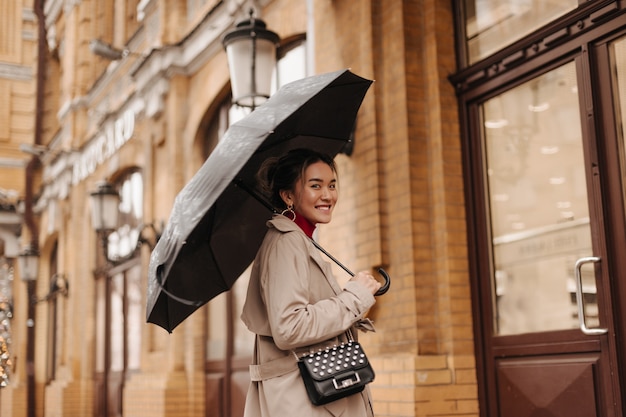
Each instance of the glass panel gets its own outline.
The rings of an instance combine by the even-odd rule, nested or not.
[[[465,0],[465,11],[466,39],[470,64],[474,63],[509,45],[577,7],[579,0]]]
[[[62,296],[58,294],[47,300],[48,313],[48,326],[47,330],[48,336],[48,347],[46,350],[46,377],[47,381],[53,380],[56,376],[56,369],[59,362],[62,346],[62,340],[63,334],[61,330],[62,316],[63,311],[60,311],[58,298]],[[55,279],[64,279],[64,277],[57,276],[57,264],[58,242],[55,242],[51,251],[49,261],[50,285],[51,287]]]
[[[282,55],[277,62],[277,80],[278,88],[293,81],[306,77],[306,69],[307,65],[306,54],[306,41],[302,40],[292,45],[287,45],[282,52],[281,50]]]
[[[110,350],[111,354],[110,363],[110,370],[114,372],[124,371],[124,307],[123,303],[124,289],[124,277],[121,273],[111,277],[111,283],[110,306],[111,310],[110,323]]]
[[[248,267],[246,271],[240,276],[231,289],[234,300],[233,304],[234,324],[234,356],[252,356],[254,344],[254,334],[248,330],[243,321],[239,319],[243,310],[243,306],[245,302],[250,275],[251,267]]]
[[[105,359],[106,341],[105,337],[106,331],[106,278],[96,279],[95,287],[96,285],[96,304],[95,308],[96,312],[96,371],[100,373],[105,371]]]
[[[127,332],[126,341],[128,356],[128,362],[127,369],[139,369],[141,358],[141,340],[144,317],[142,303],[142,288],[140,279],[141,277],[141,266],[138,265],[131,268],[126,272],[127,288],[126,294],[127,304]]]
[[[611,45],[611,61],[612,73],[614,74],[613,87],[614,92],[613,94],[616,114],[615,115],[617,128],[617,132],[621,150],[621,155],[620,155],[622,171],[622,177],[626,179],[626,144],[624,139],[626,136],[625,126],[626,120],[626,36]],[[626,183],[623,183],[624,188],[623,193],[625,201],[626,199]]]
[[[207,360],[218,360],[226,358],[227,340],[227,327],[228,323],[227,310],[227,293],[223,293],[212,299],[207,305],[208,309],[207,326],[208,324],[207,335]]]
[[[592,255],[589,219],[575,63],[569,63],[487,101],[483,108],[492,239],[495,275],[494,286],[497,313],[495,326],[499,335],[525,333],[574,328],[578,327],[573,266],[578,258]],[[595,281],[591,267],[585,273],[585,298],[593,302],[595,298]],[[592,325],[594,306],[588,305],[588,325]]]

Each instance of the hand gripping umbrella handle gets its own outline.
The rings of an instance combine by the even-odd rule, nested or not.
[[[380,296],[386,293],[388,290],[390,286],[390,281],[391,281],[389,276],[383,268],[379,268],[378,270],[379,274],[381,274],[385,281],[383,285],[381,287],[375,294],[375,296]]]
[[[354,277],[355,275],[354,273],[328,252],[318,243],[314,240],[310,239],[314,246],[327,256],[340,267],[351,276]],[[378,271],[383,277],[385,281],[381,288],[373,295],[378,296],[385,294],[388,290],[390,286],[390,277],[383,268],[379,268]]]

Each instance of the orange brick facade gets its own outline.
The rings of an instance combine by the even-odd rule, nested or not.
[[[219,35],[229,27],[219,25],[244,18],[249,5],[257,7],[257,13],[283,40],[306,32],[311,72],[315,74],[346,68],[375,81],[366,96],[358,116],[353,154],[338,156],[341,198],[332,223],[320,229],[320,242],[354,270],[384,267],[394,280],[391,289],[368,314],[375,322],[378,332],[362,336],[377,374],[372,387],[376,416],[419,417],[479,416],[467,255],[459,126],[455,93],[447,77],[456,71],[452,2],[433,0],[350,1],[346,0],[220,2],[140,1],[126,1],[128,22],[98,1],[84,0],[60,8],[61,1],[49,2],[47,71],[45,85],[43,144],[53,149],[38,173],[43,179],[35,192],[42,196],[60,180],[48,171],[66,154],[79,154],[129,108],[135,115],[134,135],[111,156],[96,163],[70,182],[66,193],[57,189],[36,206],[42,264],[40,275],[50,276],[53,247],[57,247],[56,269],[67,275],[71,293],[58,301],[55,378],[47,380],[50,316],[44,302],[37,305],[36,388],[36,416],[82,417],[98,415],[98,386],[94,380],[98,330],[95,276],[100,265],[98,240],[90,225],[88,195],[100,179],[117,177],[127,167],[141,167],[144,183],[144,216],[146,223],[168,218],[176,194],[199,168],[204,124],[228,89],[229,73]],[[141,368],[127,375],[122,392],[123,417],[212,416],[215,401],[205,370],[207,308],[193,315],[171,335],[151,324],[142,326]],[[26,417],[25,326],[25,293],[16,276],[13,353],[18,361],[10,387],[0,389],[0,414],[5,417]],[[139,52],[113,63],[92,54],[87,46],[92,38],[103,38],[117,47]],[[18,133],[31,122],[12,115],[11,153],[21,141],[31,143],[31,133]],[[183,55],[167,55],[169,50],[191,51],[198,30],[211,39],[190,63]],[[150,249],[142,247],[139,260],[145,287]],[[12,105],[21,105],[25,113],[33,112],[34,96],[25,102],[14,95]],[[34,76],[26,89],[16,80],[8,88],[20,94],[34,90]],[[23,183],[16,181],[1,186],[25,192]],[[38,283],[38,296],[46,296],[47,280]],[[33,49],[32,43],[18,38],[14,41]],[[125,35],[111,28],[126,27]],[[35,67],[34,57],[24,63]]]

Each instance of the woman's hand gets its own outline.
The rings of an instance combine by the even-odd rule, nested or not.
[[[350,281],[358,282],[365,286],[373,295],[381,288],[382,284],[374,278],[374,276],[368,271],[359,271],[355,276],[350,279]]]

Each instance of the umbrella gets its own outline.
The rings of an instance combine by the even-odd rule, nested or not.
[[[260,166],[268,157],[280,155],[291,149],[303,147],[310,148],[333,156],[342,151],[349,142],[359,107],[372,81],[362,78],[347,70],[304,78],[283,86],[269,100],[238,122],[230,126],[222,139],[198,171],[177,196],[168,222],[150,257],[147,296],[147,321],[162,327],[170,332],[194,311],[220,293],[227,291],[252,262],[267,230],[265,224],[272,214],[272,208],[255,191],[255,177]]]

